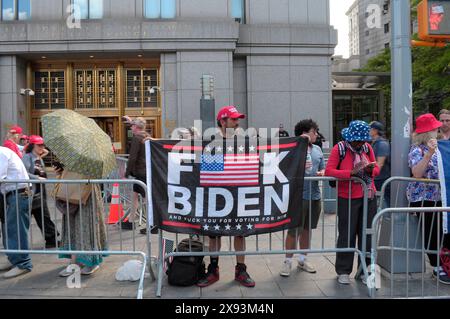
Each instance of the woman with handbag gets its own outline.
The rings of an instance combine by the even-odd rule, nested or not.
[[[33,199],[31,205],[31,214],[35,219],[45,238],[45,248],[53,248],[57,247],[57,238],[60,236],[56,229],[55,225],[51,219],[47,203],[47,196],[45,184],[33,184]],[[25,154],[22,159],[25,167],[29,175],[30,179],[38,179],[43,180],[47,179],[44,163],[41,156],[48,154],[48,152],[45,148],[43,137],[34,135],[29,137],[29,143],[25,149]]]
[[[104,207],[100,188],[98,184],[66,184],[62,183],[55,186],[54,194],[56,207],[63,214],[62,235],[62,241],[61,250],[102,251],[107,249],[107,236],[106,227],[104,219]],[[60,255],[60,258],[67,258],[71,260],[70,264],[77,264],[81,269],[81,275],[89,275],[97,271],[105,255],[101,254],[97,255],[82,255]],[[70,171],[64,170],[64,166],[59,163],[55,165],[55,171],[60,179],[65,180],[71,180],[88,179],[88,177]],[[69,269],[65,268],[58,274],[62,277],[68,277],[74,272]]]

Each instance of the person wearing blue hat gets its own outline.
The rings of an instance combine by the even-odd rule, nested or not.
[[[371,224],[377,210],[377,205],[375,197],[376,188],[374,183],[374,179],[379,173],[379,168],[376,162],[374,152],[369,142],[371,138],[369,134],[370,128],[369,124],[363,121],[356,120],[351,122],[348,128],[343,129],[341,133],[343,140],[334,146],[331,152],[324,175],[346,180],[338,182],[338,208],[337,212],[338,220],[338,234],[337,248],[354,248],[358,239],[358,250],[363,251],[362,238],[363,229]],[[336,254],[335,270],[338,276],[337,279],[340,284],[350,284],[350,275],[353,269],[354,253],[342,253],[340,252]],[[364,203],[364,190],[360,183],[349,181],[352,177],[357,177],[363,180],[367,186],[368,190],[368,195],[367,224],[363,225]],[[366,239],[366,251],[370,251],[371,247],[369,239]],[[370,259],[366,258],[366,264],[370,264]],[[363,283],[367,278],[362,276]]]

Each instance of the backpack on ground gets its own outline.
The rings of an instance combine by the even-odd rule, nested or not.
[[[346,154],[346,149],[345,142],[341,141],[342,142],[338,142],[339,160],[339,162],[337,166],[337,169],[339,169],[341,163],[344,158],[345,158]],[[336,181],[329,181],[329,183],[330,187],[335,188],[336,188]],[[370,152],[367,146],[366,153],[369,157],[370,156]],[[366,145],[362,146],[365,147]]]
[[[169,285],[178,286],[191,286],[197,283],[205,274],[205,264],[203,260],[204,256],[175,256],[169,265],[167,272]],[[201,252],[204,250],[203,243],[197,240],[186,238],[179,243],[175,251],[178,252]]]

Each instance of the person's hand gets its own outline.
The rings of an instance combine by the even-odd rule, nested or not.
[[[46,180],[46,178],[42,177],[39,176],[38,179],[41,180]]]
[[[322,171],[318,171],[316,175],[321,177],[322,176],[326,175],[325,174],[325,170],[320,170]]]
[[[126,122],[131,122],[132,121],[131,117],[127,116],[123,116],[122,119]]]
[[[376,163],[374,162],[369,163],[368,165],[366,165],[364,169],[366,170],[364,171],[370,175],[372,175],[374,168]]]
[[[142,141],[142,143],[144,143],[149,140],[155,140],[155,139],[149,136],[145,137]]]
[[[299,136],[302,137],[303,137],[308,139],[308,143],[311,143],[311,139],[309,135],[307,134],[303,134]]]
[[[430,139],[427,144],[427,146],[429,150],[430,155],[433,155],[435,152],[437,148],[437,140],[435,139]]]

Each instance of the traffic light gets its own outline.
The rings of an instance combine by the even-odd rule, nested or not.
[[[424,0],[417,6],[418,12],[419,38],[426,41],[441,41],[450,40],[450,0]]]

